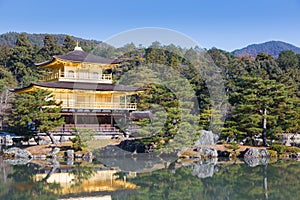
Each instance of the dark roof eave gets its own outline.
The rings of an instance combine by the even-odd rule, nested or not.
[[[48,88],[67,89],[87,90],[102,91],[110,91],[129,92],[133,92],[142,91],[143,89],[144,88],[136,87],[110,84],[102,83],[87,83],[67,82],[35,82],[37,83],[32,83],[28,86],[27,87],[11,89],[10,91],[12,92],[16,92],[20,91],[25,90],[31,87],[36,86]]]
[[[52,59],[42,62],[38,63],[34,63],[35,66],[40,67],[51,63],[51,61],[52,63],[55,58],[53,56]]]
[[[9,89],[10,92],[16,92],[20,91],[25,90],[35,85],[33,84],[35,83],[30,83],[28,86],[20,88],[17,88]]]

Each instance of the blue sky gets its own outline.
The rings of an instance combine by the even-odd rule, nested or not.
[[[230,51],[254,43],[259,43],[271,40],[279,40],[291,43],[300,47],[300,0],[205,0],[192,1],[188,0],[183,1],[175,0],[107,0],[103,1],[97,0],[82,0],[78,1],[54,0],[50,1],[40,0],[0,0],[0,33],[5,33],[11,31],[35,33],[59,33],[68,34],[88,39],[105,40],[111,36],[127,30],[145,27],[158,27],[176,30],[192,38],[197,41],[201,47],[207,48],[216,47]]]

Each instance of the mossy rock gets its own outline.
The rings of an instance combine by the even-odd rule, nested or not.
[[[240,146],[236,143],[227,143],[229,144],[224,146],[226,147],[224,148],[231,149],[234,151],[238,150],[239,148],[240,150]]]
[[[269,152],[270,156],[270,158],[277,158],[278,156],[278,155],[277,151],[273,150],[266,150]]]
[[[196,152],[191,150],[185,150],[180,152],[179,158],[190,158],[201,157],[199,153],[200,152]]]

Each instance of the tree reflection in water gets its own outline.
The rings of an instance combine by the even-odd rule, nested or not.
[[[7,193],[3,194],[3,196],[0,196],[0,199],[13,199],[20,200],[18,199],[27,200],[37,199],[42,200],[52,200],[57,199],[60,189],[60,184],[56,183],[48,183],[46,178],[39,181],[36,180],[34,175],[35,175],[37,170],[32,167],[28,165],[27,166],[21,165],[15,165],[12,167],[14,171],[7,176],[12,179],[12,182]],[[52,169],[48,172],[51,173]]]
[[[39,173],[43,168],[42,166],[38,166],[29,162],[27,165],[17,165],[11,166],[12,170],[6,177],[11,180],[10,184],[4,185],[2,186],[7,190],[1,190],[0,199],[6,199],[4,200],[12,199],[33,200],[31,199],[47,200],[58,199],[59,195],[61,194],[62,188],[59,182],[51,182],[47,181],[51,176],[53,174],[57,171],[59,164],[56,160],[52,160],[50,170],[43,170],[48,172],[43,178],[39,180],[35,175]],[[81,164],[81,162],[76,162],[73,168],[70,173],[73,174],[74,179],[72,180],[72,184],[71,186],[75,187],[81,185],[82,181],[90,178],[94,173],[94,167],[92,164],[88,165]]]
[[[73,178],[71,187],[76,187],[81,185],[84,180],[88,180],[90,178],[95,174],[94,168],[96,168],[92,165],[85,165],[88,163],[76,162],[74,163],[74,167],[71,173],[74,175],[74,180]]]
[[[116,194],[113,196],[117,199],[187,199],[296,199],[300,194],[300,162],[292,161],[280,161],[272,164],[251,167],[245,164],[225,164],[216,166],[216,169],[213,176],[204,178],[194,175],[193,177],[193,167],[184,167],[174,170],[161,170],[150,173],[140,174],[134,178],[130,178],[129,181],[141,187],[136,193],[123,195],[121,197]]]
[[[166,168],[150,172],[138,173],[133,176],[128,176],[129,171],[118,173],[120,179],[127,181],[138,187],[132,188],[128,190],[123,187],[120,190],[106,191],[107,194],[111,194],[113,199],[176,199],[294,199],[300,195],[300,162],[294,161],[280,161],[266,165],[260,165],[252,167],[245,164],[230,163],[210,161],[201,161],[201,162],[189,164],[189,166],[183,166],[178,163],[173,163]],[[56,199],[60,197],[62,193],[62,189],[59,183],[47,181],[47,180],[55,170],[55,165],[51,169],[47,169],[48,175],[44,175],[40,180],[35,177],[39,170],[37,166],[29,165],[16,165],[14,166],[6,166],[5,171],[7,175],[5,184],[3,181],[5,177],[1,177],[0,192],[0,199],[31,199]],[[73,178],[70,184],[76,187],[87,180],[92,178],[95,171],[95,165],[83,163],[75,163],[75,165],[70,173]],[[3,164],[0,172],[3,172]],[[84,195],[88,196],[90,194],[86,193]],[[80,190],[77,194],[81,194]]]

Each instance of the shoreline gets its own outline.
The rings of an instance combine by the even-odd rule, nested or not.
[[[238,149],[230,149],[227,144],[215,144],[213,145],[199,145],[196,150],[192,148],[188,149],[182,150],[177,154],[178,159],[184,160],[187,159],[198,160],[210,158],[227,158],[232,159],[239,158],[243,158],[244,154],[250,149],[261,151],[269,152],[268,156],[259,156],[259,158],[264,157],[282,159],[300,159],[300,153],[297,152],[300,148],[294,147],[289,147],[295,149],[295,152],[290,152],[278,153],[274,150],[270,150],[269,147],[258,146],[254,146],[238,145]],[[66,159],[74,159],[80,160],[82,159],[91,161],[93,158],[93,151],[96,149],[102,149],[107,146],[110,145],[116,146],[121,141],[107,140],[99,140],[93,141],[93,147],[85,149],[81,151],[76,151],[72,150],[72,143],[68,142],[61,143],[57,145],[50,144],[44,145],[40,145],[26,146],[16,147],[22,150],[28,151],[31,156],[30,160],[31,159],[36,160],[45,160],[49,158]],[[13,155],[8,155],[3,152],[0,156],[6,159],[15,159]],[[199,149],[208,149],[215,153],[203,153],[201,150],[199,153]],[[57,150],[57,152],[53,153],[54,150]],[[102,142],[101,146],[99,144]]]

